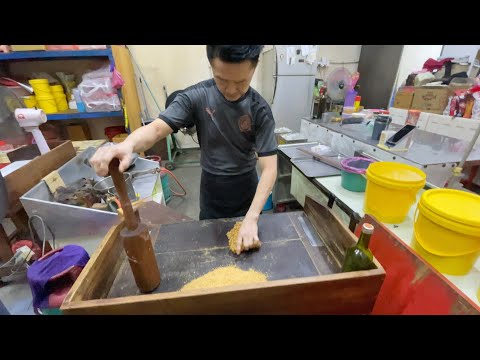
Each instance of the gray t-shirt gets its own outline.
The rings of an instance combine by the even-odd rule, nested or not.
[[[176,132],[180,128],[196,125],[197,132],[201,150],[201,165],[203,169],[210,173],[218,175],[238,175],[243,174],[254,169],[256,165],[256,152],[259,157],[272,155],[276,153],[277,145],[274,133],[275,124],[270,107],[257,91],[250,87],[246,94],[236,101],[232,102],[225,99],[217,87],[213,79],[209,79],[188,88],[176,96],[174,101],[158,116],[163,120]]]

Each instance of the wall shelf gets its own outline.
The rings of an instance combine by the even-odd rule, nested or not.
[[[120,117],[123,117],[123,111],[105,112],[80,112],[73,110],[67,112],[47,114],[47,119],[52,121],[61,120],[87,119],[92,118]]]
[[[96,50],[75,50],[53,51],[21,51],[6,53],[0,53],[0,61],[11,60],[23,60],[46,59],[78,58],[99,57],[106,57],[112,59],[114,58],[110,47],[106,49]]]
[[[106,49],[74,50],[51,50],[29,51],[16,51],[8,53],[0,53],[0,67],[4,68],[4,72],[7,77],[14,78],[14,76],[10,71],[10,65],[17,64],[25,65],[25,69],[20,66],[16,71],[16,75],[28,78],[29,72],[32,72],[38,66],[42,68],[41,62],[60,60],[63,71],[68,72],[76,68],[77,62],[81,61],[85,62],[100,63],[107,62],[111,64],[115,64],[112,47],[108,44]],[[47,114],[47,120],[52,121],[67,121],[72,120],[85,121],[85,119],[99,119],[92,124],[94,129],[98,133],[92,134],[94,138],[102,137],[100,128],[103,126],[102,119],[107,119],[105,125],[112,123],[107,118],[116,119],[119,123],[124,117],[124,110],[117,111],[79,112],[75,109],[63,111],[62,112]],[[118,90],[118,94],[121,100],[123,96],[122,90]],[[54,71],[50,67],[50,72]],[[76,74],[77,78],[81,74]]]

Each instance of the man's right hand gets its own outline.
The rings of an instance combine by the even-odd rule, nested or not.
[[[130,165],[133,152],[142,152],[152,147],[155,143],[171,134],[173,131],[171,127],[161,119],[158,118],[149,124],[141,127],[132,132],[123,142],[112,146],[100,147],[90,160],[90,163],[99,177],[100,176],[107,176],[109,164],[113,158],[118,158],[120,161],[119,171],[124,172]]]
[[[120,164],[119,168],[120,172],[124,172],[130,165],[132,159],[132,155],[133,149],[126,141],[112,146],[100,147],[89,161],[98,176],[108,176],[109,170],[109,164],[113,158],[117,158],[120,160]]]

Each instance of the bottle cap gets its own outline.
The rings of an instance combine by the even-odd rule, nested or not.
[[[368,223],[364,223],[362,227],[362,232],[366,234],[372,234],[374,230],[374,226]]]

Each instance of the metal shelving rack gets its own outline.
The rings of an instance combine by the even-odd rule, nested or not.
[[[108,57],[112,61],[114,61],[112,52],[110,47],[106,49],[98,50],[69,50],[55,51],[49,50],[27,51],[21,51],[6,53],[0,53],[0,61],[11,60],[21,60],[44,59],[58,59],[67,58],[104,57]]]
[[[114,58],[111,48],[95,50],[74,50],[52,51],[47,50],[43,51],[20,51],[8,53],[0,53],[0,62],[12,61],[39,60],[49,59],[53,60],[87,58],[108,58],[110,62],[114,64]],[[85,119],[94,118],[117,117],[123,117],[124,115],[123,111],[107,112],[80,112],[73,110],[51,114],[47,114],[47,119],[52,121]],[[119,90],[119,96],[121,96],[121,92]]]

